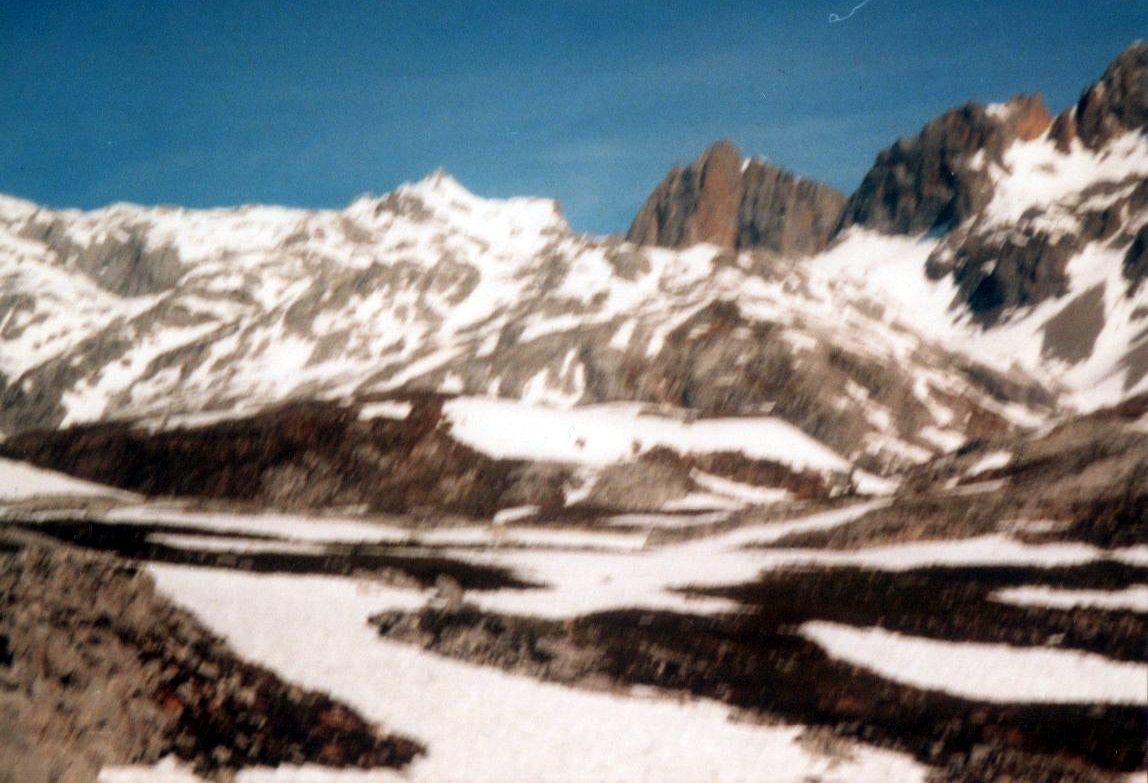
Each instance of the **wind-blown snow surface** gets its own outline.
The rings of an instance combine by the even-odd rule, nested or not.
[[[152,566],[160,590],[194,612],[211,629],[225,636],[240,655],[268,666],[291,681],[330,692],[386,727],[426,742],[430,753],[402,774],[385,772],[349,775],[346,781],[574,781],[741,781],[762,780],[799,783],[814,775],[824,781],[922,781],[925,769],[900,754],[859,747],[846,760],[822,756],[794,742],[801,728],[759,726],[730,722],[727,708],[714,703],[583,692],[441,658],[413,647],[384,641],[366,623],[367,616],[386,609],[418,607],[426,595],[372,586],[346,579],[258,575]],[[240,775],[240,781],[271,780],[281,783],[319,780],[342,781],[337,774],[282,769],[274,773]],[[100,778],[106,783],[128,783],[141,773],[109,771]]]

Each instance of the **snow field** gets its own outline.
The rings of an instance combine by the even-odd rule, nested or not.
[[[559,409],[509,400],[478,398],[458,398],[444,403],[444,414],[451,423],[452,437],[490,456],[601,466],[630,459],[659,445],[685,453],[739,451],[752,459],[770,459],[801,469],[848,471],[850,465],[841,457],[785,421],[769,417],[687,421],[643,414],[639,404],[586,406],[575,409]]]
[[[766,727],[730,722],[727,709],[717,703],[584,692],[441,658],[409,646],[382,641],[365,622],[370,614],[387,609],[414,609],[426,599],[424,594],[364,585],[348,579],[255,575],[153,565],[160,590],[184,606],[232,644],[240,655],[266,665],[293,682],[332,693],[386,728],[426,742],[430,753],[402,773],[381,772],[346,778],[330,773],[285,769],[244,774],[239,781],[362,783],[380,781],[574,781],[755,781],[768,769],[770,781],[799,783],[814,774],[827,783],[905,781],[924,781],[924,768],[898,754],[858,746],[845,760],[816,755],[795,741],[800,727]],[[134,783],[141,770],[105,771],[102,783]]]
[[[343,773],[313,768],[246,771],[239,783],[379,783],[390,780],[437,781],[468,780],[757,780],[765,768],[773,781],[800,781],[817,774],[823,781],[922,780],[925,770],[901,756],[860,748],[844,761],[816,756],[795,742],[798,729],[730,724],[725,709],[716,703],[579,691],[447,659],[379,638],[364,621],[376,611],[421,609],[431,593],[331,577],[247,574],[170,566],[151,566],[161,591],[196,614],[245,656],[304,686],[326,690],[390,729],[427,743],[431,754],[404,772]],[[547,583],[545,589],[467,594],[467,598],[488,611],[559,619],[612,608],[645,607],[697,613],[737,610],[733,601],[688,598],[672,590],[683,585],[733,584],[754,579],[761,571],[790,565],[859,566],[898,570],[933,564],[1009,563],[1048,566],[1087,562],[1108,556],[1130,562],[1148,559],[1143,547],[1107,552],[1082,544],[1024,544],[1000,534],[962,541],[919,542],[847,552],[750,548],[795,532],[826,529],[849,522],[882,503],[877,502],[781,522],[751,525],[704,539],[659,547],[638,548],[645,536],[594,531],[529,531],[539,546],[596,545],[596,551],[474,548],[488,533],[481,527],[429,531],[426,542],[447,546],[443,555],[512,568],[522,576]],[[1070,651],[935,641],[881,631],[817,622],[803,624],[801,632],[830,654],[895,681],[975,699],[1005,701],[1140,703],[1146,667]],[[259,522],[239,515],[197,515],[218,529],[255,528],[301,542],[400,532],[361,522],[277,516]],[[105,770],[101,783],[191,783],[187,771],[167,762],[154,770]],[[998,592],[997,600],[1032,599],[1026,589]],[[143,522],[143,507],[119,512]],[[1119,598],[1142,599],[1143,588],[1135,588]],[[166,514],[186,522],[196,515]]]
[[[555,548],[628,551],[642,549],[646,543],[646,533],[575,530],[558,527],[514,527],[505,519],[482,525],[464,525],[431,529],[415,529],[389,524],[384,520],[371,521],[348,517],[310,517],[301,515],[194,512],[137,505],[110,510],[104,517],[108,521],[146,526],[154,523],[184,526],[235,536],[229,539],[214,536],[176,535],[155,535],[152,540],[183,548],[246,551],[305,552],[322,550],[322,544],[362,544],[447,547],[506,546],[510,545]],[[271,536],[281,541],[244,541],[251,536]]]
[[[737,611],[738,603],[725,599],[687,595],[677,591],[688,586],[727,586],[753,581],[764,571],[791,566],[854,567],[899,571],[936,565],[1027,565],[1042,567],[1080,564],[1106,558],[1132,563],[1148,559],[1145,546],[1109,551],[1079,543],[1026,544],[1001,533],[956,541],[925,541],[874,547],[852,551],[753,548],[798,533],[824,530],[851,522],[882,504],[877,501],[844,509],[779,522],[750,525],[694,541],[624,551],[621,547],[613,551],[447,550],[444,554],[479,564],[510,568],[528,579],[548,586],[540,589],[473,594],[467,598],[488,611],[559,619],[627,607],[702,613]]]

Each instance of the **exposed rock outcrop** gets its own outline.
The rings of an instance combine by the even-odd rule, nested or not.
[[[1013,98],[998,112],[973,102],[949,111],[929,122],[917,136],[903,138],[879,154],[874,164],[845,206],[836,233],[855,224],[886,232],[905,234],[945,230],[975,216],[987,205],[992,195],[989,178],[983,162],[974,159],[979,155],[999,163],[1004,149],[1016,139],[1032,139],[1044,132],[1052,120],[1039,96],[1024,95]]]
[[[540,477],[527,471],[524,463],[487,457],[450,438],[441,416],[441,400],[433,396],[414,398],[412,412],[403,420],[382,418],[359,420],[356,407],[318,402],[288,404],[245,419],[225,421],[200,427],[152,432],[127,422],[19,434],[0,446],[5,455],[88,479],[153,496],[173,495],[261,503],[281,508],[308,508],[364,505],[375,511],[408,512],[424,508],[480,516],[495,514],[505,493],[519,504],[561,505],[562,472]]]
[[[42,242],[61,258],[66,258],[102,288],[117,295],[131,297],[158,293],[173,286],[186,270],[175,248],[167,244],[156,246],[150,244],[146,226],[137,225],[126,221],[121,231],[110,233],[84,246],[75,242],[66,229],[62,220],[51,212],[42,210],[24,224],[19,233],[22,237]]]
[[[828,242],[845,197],[829,186],[797,176],[759,160],[746,160],[731,142],[718,142],[686,167],[675,167],[649,197],[629,229],[626,239],[637,244],[679,247],[706,242],[733,249],[759,248],[785,254],[807,254],[823,249]]]
[[[1084,91],[1074,106],[1064,112],[1057,118],[1052,134],[1061,150],[1067,150],[1073,139],[1078,139],[1089,148],[1098,149],[1115,137],[1129,131],[1148,127],[1148,43],[1140,40],[1126,48],[1108,68],[1098,82]]]
[[[1145,223],[1138,231],[1123,260],[1123,275],[1128,281],[1129,288],[1128,293],[1130,297],[1138,291],[1140,286],[1148,276],[1148,223]]]
[[[1014,313],[1066,294],[1070,288],[1068,262],[1091,242],[1105,242],[1125,253],[1124,273],[1133,296],[1144,276],[1142,225],[1148,217],[1148,188],[1141,173],[1112,171],[1079,185],[1079,191],[1052,192],[1011,216],[1012,205],[993,202],[1008,177],[1048,175],[1058,167],[1060,157],[1076,148],[1078,154],[1095,154],[1098,168],[1111,150],[1106,146],[1127,132],[1148,128],[1148,45],[1135,42],[1113,62],[1098,82],[1084,91],[1077,103],[1053,120],[1038,96],[1018,96],[1002,106],[987,107],[972,103],[946,113],[927,124],[917,136],[902,139],[881,154],[845,207],[837,232],[858,225],[888,233],[943,233],[945,238],[929,260],[927,272],[932,280],[952,276],[958,287],[958,301],[986,328],[1007,319]],[[1041,162],[1036,171],[1018,175],[1014,144],[1040,144],[1024,154]]]
[[[1047,299],[1064,295],[1069,290],[1068,262],[1080,249],[1079,240],[1072,236],[1053,237],[1047,232],[1030,228],[1022,228],[1005,236],[999,234],[985,235],[971,234],[963,241],[944,246],[927,261],[926,274],[934,280],[951,274],[957,285],[960,298],[979,322],[990,325],[1003,315],[1020,307],[1033,306]]]
[[[352,710],[320,693],[292,686],[269,671],[242,661],[219,639],[202,628],[196,620],[159,597],[149,576],[134,566],[106,557],[7,539],[0,550],[0,744],[0,781],[26,783],[91,783],[104,765],[151,764],[170,754],[193,766],[198,773],[221,779],[246,766],[311,763],[337,767],[401,767],[424,750],[411,740],[386,736]]]

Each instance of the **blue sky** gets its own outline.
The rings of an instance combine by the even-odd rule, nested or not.
[[[714,140],[728,138],[750,153],[849,191],[857,185],[877,152],[947,108],[969,100],[1000,101],[1018,92],[1042,92],[1054,112],[1066,107],[1130,41],[1148,36],[1148,2],[1139,0],[1027,0],[1023,2],[871,0],[844,21],[831,25],[829,15],[846,16],[859,0],[836,0],[503,2],[159,0],[3,0],[0,4],[0,191],[54,206],[91,208],[118,201],[210,206],[261,202],[317,207],[341,207],[362,192],[382,193],[442,166],[480,196],[544,195],[557,198],[576,230],[622,233],[644,198],[674,162],[687,162]]]

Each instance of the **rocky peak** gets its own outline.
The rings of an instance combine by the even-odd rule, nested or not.
[[[1022,141],[1030,141],[1039,137],[1049,128],[1053,120],[1040,94],[1022,94],[1014,97],[999,108],[998,113],[1006,127],[1013,137]]]
[[[444,169],[438,168],[417,182],[400,185],[397,192],[421,198],[425,200],[441,200],[459,202],[468,202],[476,199],[475,195]]]
[[[957,287],[959,301],[983,326],[991,326],[1051,298],[1065,297],[1070,291],[1069,262],[1088,244],[1099,241],[1124,254],[1123,270],[1132,297],[1145,276],[1144,239],[1146,160],[1144,138],[1136,142],[1128,133],[1148,128],[1148,47],[1140,41],[1128,47],[1074,105],[1053,120],[1038,96],[1021,95],[998,107],[969,104],[945,113],[928,123],[917,136],[903,139],[881,153],[844,209],[838,233],[855,224],[887,233],[916,234],[928,231],[945,235],[927,263],[926,272],[934,279],[951,276]],[[1087,165],[1068,163],[1072,155],[1092,158]],[[1045,181],[1039,190],[1022,182]]]
[[[854,225],[862,225],[889,233],[910,234],[948,229],[979,213],[992,197],[987,171],[980,156],[999,163],[1004,149],[1016,139],[1030,140],[1045,132],[1052,120],[1041,98],[1035,95],[1018,95],[1002,105],[987,107],[973,102],[948,111],[926,124],[917,136],[903,138],[879,154],[874,164],[844,208],[837,232]]]
[[[626,238],[635,244],[681,247],[704,242],[734,249],[762,248],[782,253],[813,253],[825,247],[845,199],[843,195],[827,185],[804,179],[756,159],[746,160],[732,142],[722,141],[713,145],[687,167],[675,166],[646,201],[630,228]]]
[[[1137,41],[1125,49],[1108,68],[1098,82],[1085,90],[1076,103],[1057,118],[1053,134],[1060,149],[1067,150],[1073,139],[1079,139],[1088,149],[1099,149],[1108,141],[1131,130],[1148,129],[1148,43]]]

